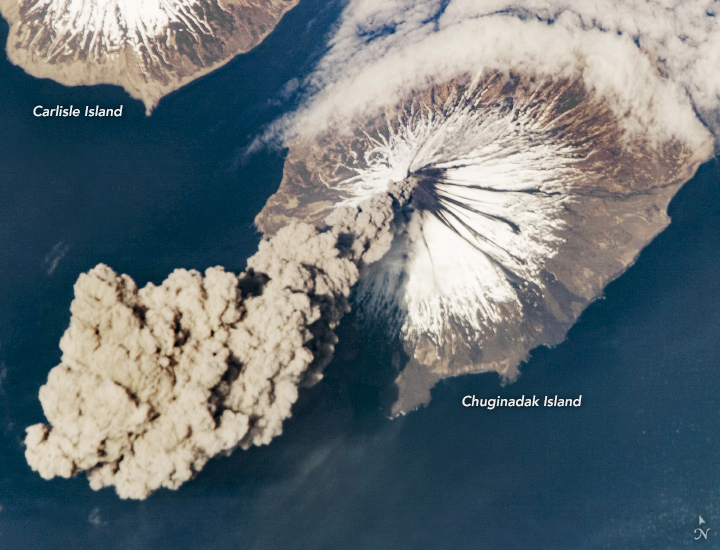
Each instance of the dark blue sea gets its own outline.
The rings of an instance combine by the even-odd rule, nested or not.
[[[494,375],[465,376],[439,383],[429,406],[393,421],[384,416],[382,405],[392,376],[388,346],[356,331],[351,315],[340,325],[337,355],[320,384],[303,392],[283,435],[267,446],[212,460],[199,475],[176,492],[161,490],[144,502],[118,500],[112,488],[93,493],[85,478],[44,481],[25,464],[23,442],[25,426],[45,420],[36,393],[60,358],[58,343],[69,321],[69,308],[77,275],[103,262],[143,283],[160,282],[176,267],[203,269],[217,264],[239,272],[260,241],[252,221],[281,180],[284,152],[266,150],[246,159],[242,152],[264,125],[294,106],[283,91],[287,82],[307,76],[341,10],[340,3],[303,0],[259,48],[163,99],[151,117],[119,88],[107,86],[67,88],[50,81],[34,79],[2,58],[0,68],[0,549],[29,549],[393,549],[643,549],[720,548],[720,171],[715,160],[704,165],[671,202],[672,225],[644,250],[635,265],[607,288],[605,298],[590,306],[559,347],[534,351],[517,383],[502,388]],[[581,408],[484,410],[461,407],[461,399],[470,393],[483,397],[533,395],[583,396]],[[125,106],[121,119],[38,119],[30,112],[35,105]],[[695,540],[700,515],[710,529],[707,540]],[[5,44],[8,26],[1,23],[0,43]]]

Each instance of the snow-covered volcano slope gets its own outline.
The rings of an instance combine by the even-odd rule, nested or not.
[[[353,123],[351,130],[329,130],[311,140],[299,138],[290,143],[283,184],[256,221],[262,230],[272,232],[292,218],[318,221],[339,204],[353,204],[386,188],[388,181],[413,180],[416,188],[403,216],[397,218],[394,244],[384,259],[366,269],[355,296],[369,327],[385,323],[390,333],[401,339],[409,360],[397,379],[400,391],[393,413],[406,412],[429,399],[429,391],[439,378],[471,372],[493,371],[512,381],[531,348],[559,343],[585,307],[600,295],[604,286],[632,263],[641,249],[670,222],[665,209],[674,194],[709,153],[710,141],[698,149],[672,138],[658,141],[652,136],[628,132],[603,97],[588,91],[582,80],[487,71],[476,77],[466,74],[437,85],[408,92],[402,100]]]
[[[11,26],[7,45],[8,57],[34,76],[51,78],[66,85],[107,83],[122,85],[132,96],[142,100],[149,112],[164,95],[223,64],[239,53],[247,52],[258,44],[270,33],[284,13],[296,5],[296,0],[132,0],[0,0],[0,10]]]
[[[335,208],[381,191],[389,181],[407,181],[414,190],[412,199],[396,217],[394,244],[382,261],[367,267],[355,291],[355,302],[369,329],[383,326],[402,342],[408,359],[398,372],[399,397],[392,411],[397,415],[429,400],[431,387],[442,378],[470,372],[495,372],[510,382],[533,347],[559,343],[585,307],[634,261],[641,249],[670,222],[665,211],[674,193],[712,153],[720,122],[720,81],[716,78],[720,37],[716,3],[709,0],[668,1],[600,0],[593,2],[474,0],[349,0],[326,54],[305,84],[306,95],[296,112],[280,119],[264,137],[277,138],[289,149],[281,187],[256,220],[260,229],[271,234],[294,217],[315,222]]]

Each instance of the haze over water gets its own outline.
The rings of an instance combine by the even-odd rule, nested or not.
[[[391,422],[380,413],[390,357],[379,341],[366,341],[352,329],[352,316],[341,325],[337,355],[319,386],[303,391],[283,435],[264,447],[213,460],[197,478],[176,492],[161,491],[145,502],[120,501],[111,489],[93,493],[84,479],[44,481],[27,467],[21,443],[25,426],[44,420],[36,392],[60,357],[57,343],[68,323],[72,286],[79,274],[102,261],[142,283],[159,282],[176,267],[203,269],[218,264],[239,272],[259,241],[251,221],[281,180],[282,156],[264,152],[242,165],[240,151],[261,127],[282,112],[274,102],[286,81],[305,75],[340,7],[325,8],[318,3],[301,3],[257,50],[166,98],[150,118],[117,87],[69,88],[31,78],[5,61],[0,62],[0,228],[0,358],[2,386],[0,397],[0,546],[11,548],[616,548],[663,548],[691,546],[699,513],[711,527],[720,526],[717,397],[720,387],[719,360],[720,173],[714,161],[705,165],[671,202],[671,226],[644,250],[635,266],[606,289],[606,299],[592,305],[558,348],[535,350],[517,382],[501,389],[496,376],[467,376],[440,383],[428,407]],[[584,395],[581,409],[464,409],[459,402],[466,396]],[[37,120],[30,115],[34,105],[126,105],[121,120]]]

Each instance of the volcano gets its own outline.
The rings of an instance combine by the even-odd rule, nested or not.
[[[142,0],[0,0],[0,11],[10,25],[7,47],[8,58],[34,76],[50,78],[66,85],[116,84],[123,86],[130,95],[143,101],[149,114],[161,97],[224,64],[238,54],[249,51],[261,42],[274,28],[284,13],[296,5],[298,0]]]
[[[683,183],[690,179],[710,148],[691,149],[676,139],[661,140],[629,130],[601,95],[588,89],[581,80],[486,70],[479,75],[468,74],[410,92],[400,101],[354,121],[353,128],[332,128],[310,139],[306,137],[290,141],[282,184],[255,221],[261,230],[270,234],[294,219],[318,223],[336,207],[356,204],[399,180],[411,180],[415,190],[403,213],[396,217],[393,245],[385,257],[365,270],[354,295],[359,318],[369,326],[385,326],[389,335],[400,340],[408,358],[396,379],[399,393],[391,414],[401,414],[429,401],[431,388],[442,378],[476,372],[497,372],[504,381],[513,381],[532,348],[559,344],[586,306],[603,294],[603,288],[632,264],[643,247],[669,223],[666,206]]]

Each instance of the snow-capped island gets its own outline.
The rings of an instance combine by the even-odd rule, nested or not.
[[[259,229],[269,236],[294,220],[320,224],[338,206],[354,206],[376,194],[385,195],[388,182],[408,181],[411,198],[394,219],[394,241],[382,259],[363,269],[353,300],[359,318],[369,332],[385,326],[389,334],[401,342],[407,359],[397,374],[397,397],[390,414],[404,414],[430,401],[430,391],[440,379],[470,373],[495,372],[506,382],[515,380],[533,347],[558,345],[586,307],[602,295],[605,286],[632,265],[643,247],[668,225],[667,204],[709,154],[711,144],[700,137],[693,146],[675,136],[661,139],[631,130],[627,118],[619,118],[608,99],[589,89],[583,80],[491,71],[463,75],[428,87],[408,90],[395,104],[387,104],[316,134],[289,140],[282,184],[255,220]]]
[[[224,64],[234,57],[255,47],[270,33],[284,14],[297,4],[296,0],[132,0],[0,0],[0,12],[10,25],[6,52],[10,60],[33,76],[52,79],[66,85],[116,84],[121,86],[132,96],[144,102],[148,115],[163,96]]]

